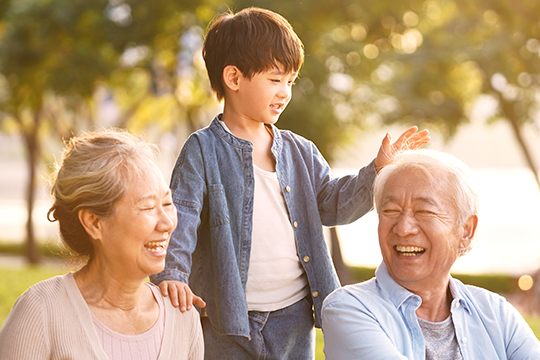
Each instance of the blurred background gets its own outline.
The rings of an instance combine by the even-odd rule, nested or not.
[[[454,154],[472,167],[482,200],[477,248],[456,263],[454,273],[466,281],[504,294],[531,322],[540,324],[540,185],[538,168],[540,161],[540,5],[537,0],[401,0],[217,1],[157,0],[0,0],[0,253],[0,267],[10,271],[25,271],[27,264],[53,265],[58,273],[69,268],[59,266],[62,251],[55,224],[47,221],[46,214],[50,204],[47,180],[56,159],[60,159],[63,141],[82,131],[114,126],[140,133],[161,147],[161,168],[166,179],[188,134],[208,124],[221,108],[211,93],[200,51],[206,27],[218,13],[257,5],[277,12],[287,18],[304,43],[306,56],[291,102],[278,123],[278,127],[294,131],[315,142],[338,175],[356,170],[372,160],[386,131],[396,137],[411,124],[430,129],[433,140],[428,146]],[[329,243],[343,284],[369,278],[381,260],[377,240],[375,214],[369,214],[354,224],[327,230]],[[15,298],[29,285],[21,281],[21,272],[1,276],[18,284]],[[0,311],[9,311],[14,301],[5,297],[0,286]]]

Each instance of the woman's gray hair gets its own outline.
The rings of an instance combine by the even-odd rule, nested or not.
[[[448,192],[458,213],[458,224],[462,226],[470,216],[478,215],[479,207],[479,198],[478,193],[472,179],[470,168],[460,160],[454,156],[437,150],[427,149],[421,149],[419,150],[410,150],[404,151],[396,155],[392,163],[386,166],[380,171],[375,180],[374,187],[374,203],[378,213],[380,212],[380,206],[382,199],[384,187],[389,179],[393,175],[406,169],[420,170],[425,173],[427,178],[434,183],[438,180],[435,176],[439,176],[446,173],[449,187]],[[470,246],[460,251],[460,255],[464,255],[471,250],[473,241]]]
[[[114,211],[115,206],[123,196],[130,180],[141,175],[140,164],[146,162],[157,163],[158,148],[153,144],[144,142],[141,138],[119,129],[110,129],[85,133],[71,138],[65,147],[61,164],[56,164],[56,169],[52,176],[51,193],[54,202],[47,214],[49,221],[58,221],[62,239],[67,246],[79,256],[93,258],[94,250],[91,239],[80,222],[78,215],[79,210],[86,209],[98,216],[105,218],[111,215]]]

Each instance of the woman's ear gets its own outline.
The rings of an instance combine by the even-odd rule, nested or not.
[[[471,215],[466,221],[464,225],[463,226],[463,234],[462,238],[460,242],[460,248],[467,248],[471,243],[475,235],[478,223],[478,216],[476,215]]]
[[[100,240],[102,237],[102,233],[101,218],[89,210],[85,209],[81,209],[83,210],[79,210],[78,215],[79,220],[82,225],[91,238],[95,240]]]
[[[232,65],[227,65],[223,70],[223,82],[226,88],[227,88],[233,91],[237,91],[239,87],[240,80],[240,76],[242,76],[241,72],[236,66]]]

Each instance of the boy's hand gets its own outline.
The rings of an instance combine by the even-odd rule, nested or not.
[[[407,130],[391,145],[391,136],[388,132],[383,140],[380,148],[374,162],[377,173],[385,166],[391,163],[395,155],[401,151],[418,149],[428,143],[431,139],[428,130],[424,130],[417,132],[418,128],[415,125]]]
[[[192,309],[192,303],[201,308],[205,308],[206,304],[201,297],[197,296],[193,293],[188,285],[182,282],[178,281],[163,281],[158,285],[161,290],[162,295],[165,297],[170,294],[170,299],[174,307],[179,307],[181,312]]]

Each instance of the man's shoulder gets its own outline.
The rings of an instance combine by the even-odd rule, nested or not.
[[[325,304],[347,301],[357,301],[361,302],[366,299],[372,299],[377,296],[379,291],[377,287],[375,278],[362,282],[344,286],[337,289],[330,293],[324,301]]]
[[[492,306],[495,303],[499,303],[507,301],[504,297],[497,293],[491,291],[484,288],[473,285],[468,285],[464,284],[459,280],[452,278],[451,286],[454,287],[453,291],[457,291],[458,294],[454,294],[455,297],[457,295],[469,301],[480,305],[484,304],[488,304]]]

